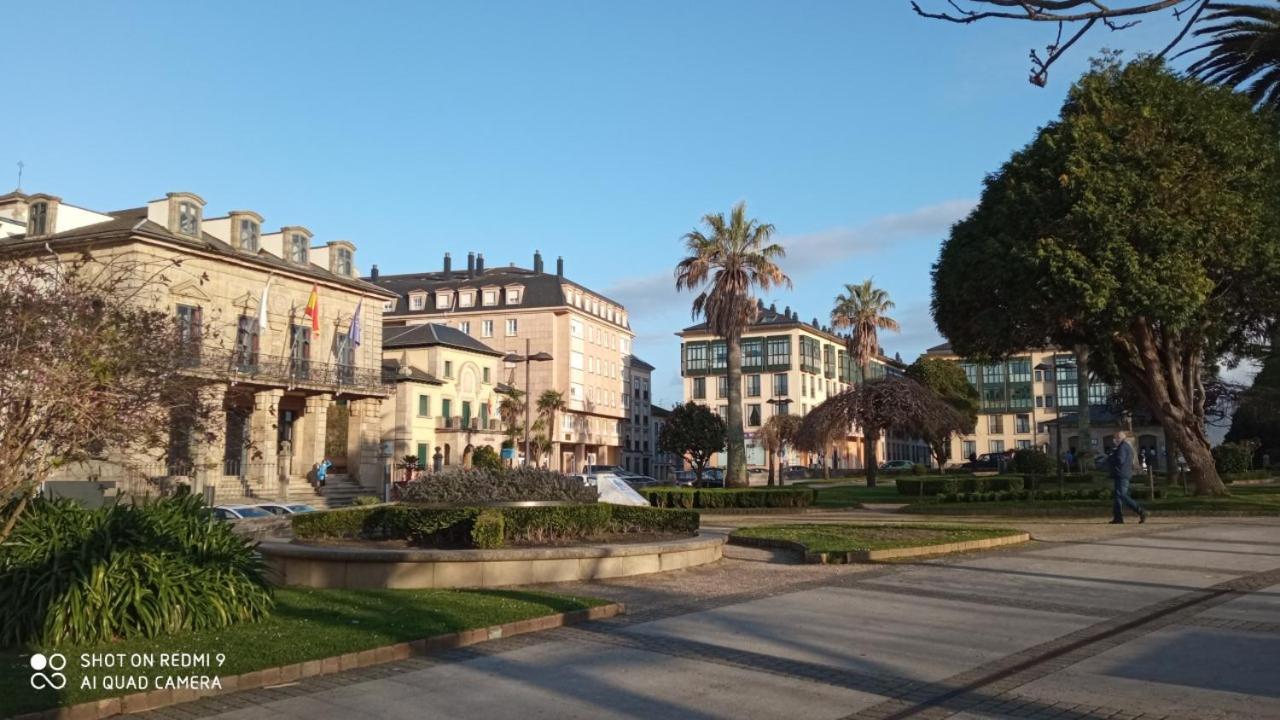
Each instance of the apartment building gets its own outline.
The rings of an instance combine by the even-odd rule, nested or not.
[[[653,434],[652,420],[651,389],[653,366],[634,356],[628,356],[624,363],[624,409],[627,415],[623,428],[623,468],[647,476],[653,473],[653,454],[656,447],[656,438]]]
[[[487,268],[482,254],[468,253],[466,268],[453,269],[451,256],[446,252],[441,270],[397,275],[370,274],[367,280],[394,295],[382,306],[385,330],[430,322],[448,326],[508,356],[531,357],[549,353],[551,361],[529,363],[531,377],[526,388],[524,363],[504,363],[504,382],[536,399],[547,389],[561,392],[568,407],[560,416],[553,439],[552,468],[571,470],[587,464],[622,464],[626,358],[630,355],[633,337],[626,309],[619,303],[565,277],[564,259],[557,259],[555,273],[546,272],[541,252],[534,252],[532,269],[512,265]]]
[[[496,409],[506,386],[502,385],[503,354],[455,328],[433,323],[387,328],[383,340],[383,365],[385,376],[395,385],[394,402],[383,403],[382,440],[392,443],[392,454],[398,463],[406,456],[416,456],[419,468],[432,468],[437,451],[443,466],[470,466],[473,453],[477,448],[486,447],[497,452],[506,438]]]
[[[683,459],[673,453],[666,452],[658,445],[663,429],[671,416],[671,411],[656,404],[651,406],[650,433],[654,442],[654,448],[651,455],[650,476],[662,481],[671,480],[674,472],[683,469]]]
[[[757,322],[747,329],[742,339],[742,413],[749,466],[766,466],[767,458],[758,433],[768,417],[783,412],[805,415],[820,403],[860,382],[861,369],[846,351],[846,339],[820,324],[816,318],[806,323],[788,306],[781,311],[759,304]],[[706,322],[688,327],[676,334],[681,338],[681,368],[685,400],[703,404],[724,417],[728,413],[727,344],[709,331]],[[881,438],[878,456],[881,460],[904,459],[927,463],[927,449],[917,441]],[[844,447],[836,450],[829,462],[832,467],[862,468],[862,432],[852,426]],[[882,355],[871,362],[872,378],[903,372],[899,363]],[[819,461],[817,456],[788,449],[786,464],[809,464]]]
[[[138,299],[171,312],[191,344],[190,372],[210,381],[204,391],[218,415],[215,424],[224,430],[216,442],[188,446],[176,436],[167,457],[114,449],[102,460],[63,468],[56,479],[94,479],[144,493],[155,476],[189,476],[195,487],[217,486],[219,496],[275,497],[310,489],[304,476],[326,456],[368,488],[377,488],[382,478],[379,438],[380,407],[388,392],[381,379],[382,307],[392,294],[358,278],[355,245],[345,240],[316,241],[310,229],[295,224],[268,231],[262,216],[250,210],[234,210],[217,217],[207,217],[205,200],[195,193],[175,192],[126,210],[96,211],[73,205],[51,195],[14,192],[0,197],[0,253],[36,257],[51,251],[64,258],[88,251],[97,261],[128,260],[143,268],[180,259],[182,265],[165,270],[166,279]],[[335,447],[325,447],[333,406],[343,406],[347,437]],[[303,311],[314,300],[314,320]]]
[[[1167,445],[1162,428],[1143,411],[1117,407],[1115,387],[1094,377],[1090,379],[1086,404],[1089,414],[1089,437],[1083,444],[1078,430],[1080,406],[1077,369],[1073,353],[1051,348],[1015,353],[1003,361],[991,363],[977,363],[958,357],[947,342],[927,349],[926,355],[958,362],[981,397],[979,417],[973,434],[955,437],[951,445],[948,464],[959,465],[976,455],[1036,447],[1053,455],[1061,455],[1068,447],[1078,456],[1081,448],[1091,446],[1095,454],[1109,451],[1113,444],[1111,436],[1117,429],[1129,429],[1139,450],[1156,452],[1159,467],[1164,465]],[[1062,449],[1057,447],[1058,421],[1061,422]]]

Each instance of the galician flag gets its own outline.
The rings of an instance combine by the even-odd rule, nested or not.
[[[350,324],[348,336],[350,343],[354,346],[359,346],[361,343],[361,323],[362,299],[360,299],[352,317]]]
[[[318,300],[318,285],[313,284],[313,288],[311,292],[303,313],[304,317],[310,317],[313,332],[318,332],[320,328]]]
[[[258,318],[258,326],[260,330],[269,330],[268,316],[269,290],[273,276],[269,276],[260,296]]]

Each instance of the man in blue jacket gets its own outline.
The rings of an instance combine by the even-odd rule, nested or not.
[[[1118,430],[1114,436],[1115,446],[1107,457],[1107,464],[1110,476],[1113,482],[1113,517],[1112,524],[1124,524],[1123,507],[1127,507],[1138,514],[1140,524],[1147,520],[1147,512],[1129,496],[1129,486],[1134,467],[1134,451],[1126,440],[1126,433]]]

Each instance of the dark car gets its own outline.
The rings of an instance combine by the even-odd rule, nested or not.
[[[985,471],[997,471],[1000,469],[1001,459],[1004,453],[985,453],[963,464],[961,468],[966,470]]]

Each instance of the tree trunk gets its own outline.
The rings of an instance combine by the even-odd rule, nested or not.
[[[776,463],[775,452],[770,449],[767,453],[768,475],[768,486],[773,487],[775,484],[775,467]]]
[[[830,471],[831,459],[830,457],[833,445],[829,443],[825,449],[825,451],[822,457],[823,467],[823,480],[830,480]]]
[[[864,462],[867,487],[876,487],[878,466],[877,455],[877,447],[879,432],[878,428],[863,427],[864,441]],[[861,364],[862,381],[864,385],[869,382],[871,363],[869,357]]]
[[[1090,429],[1089,378],[1088,364],[1089,354],[1088,348],[1082,345],[1077,345],[1074,349],[1075,359],[1077,367],[1078,417],[1078,435],[1077,454],[1081,461],[1081,469],[1087,468],[1092,469],[1094,457],[1092,438]]]
[[[25,510],[31,495],[30,490],[24,490],[21,498],[13,508],[2,529],[0,529],[0,543],[5,542],[16,525],[19,518]]]
[[[742,415],[741,394],[741,337],[736,333],[726,339],[727,349],[728,405],[726,422],[727,426],[727,462],[725,482],[726,487],[746,487],[748,483],[745,458],[745,444]]]

